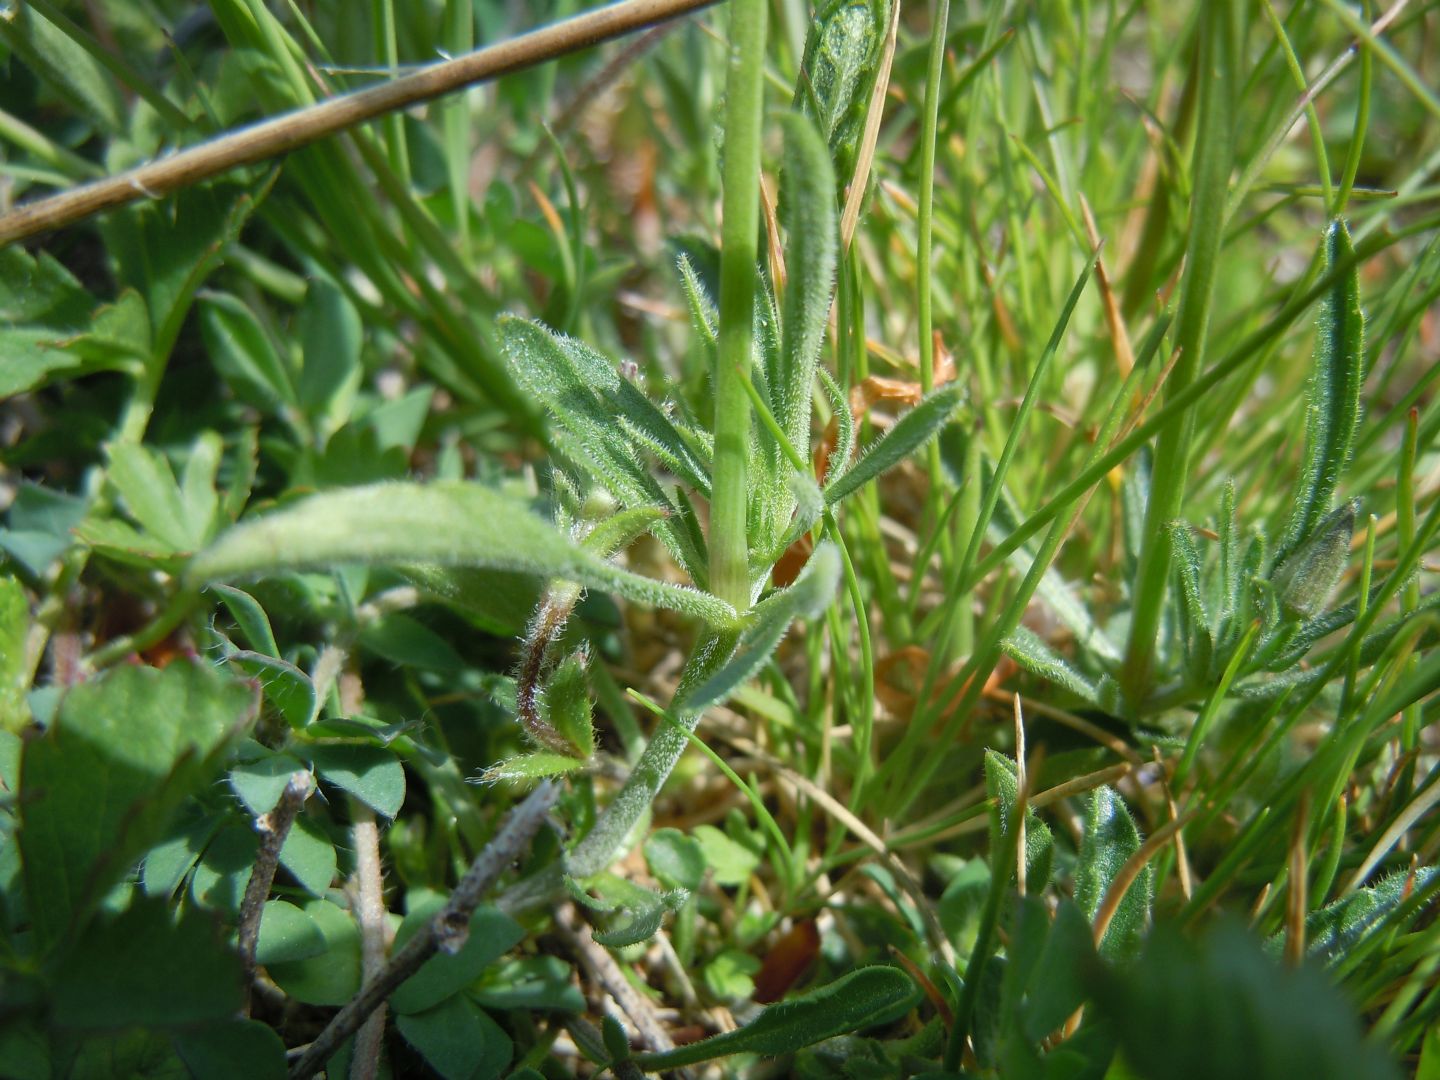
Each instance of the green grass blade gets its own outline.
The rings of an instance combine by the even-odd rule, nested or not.
[[[1234,154],[1235,6],[1230,0],[1214,0],[1201,13],[1199,117],[1193,167],[1193,197],[1180,305],[1176,320],[1175,346],[1179,356],[1167,387],[1167,396],[1183,391],[1194,382],[1204,360],[1225,219],[1228,186]],[[1196,421],[1194,411],[1187,410],[1165,427],[1159,436],[1144,538],[1132,595],[1131,627],[1120,682],[1129,706],[1138,708],[1153,678],[1155,642],[1163,608],[1170,563],[1169,523],[1178,517],[1184,498]]]
[[[672,1050],[636,1055],[634,1063],[651,1072],[698,1064],[722,1056],[745,1053],[773,1056],[788,1054],[823,1040],[893,1019],[910,1007],[917,995],[912,980],[897,968],[871,967],[859,969],[823,987],[765,1009],[753,1020],[741,1028]]]

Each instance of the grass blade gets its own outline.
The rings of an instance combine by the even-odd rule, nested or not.
[[[895,967],[863,967],[817,990],[764,1009],[755,1020],[741,1028],[668,1051],[637,1055],[634,1062],[650,1072],[695,1065],[727,1054],[746,1053],[774,1056],[790,1053],[820,1041],[864,1027],[890,1021],[908,1009],[918,996],[909,977]]]

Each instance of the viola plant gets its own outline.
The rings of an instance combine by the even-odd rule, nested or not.
[[[31,1],[0,17],[2,236],[45,199],[152,158],[214,161],[219,135],[293,112],[284,148],[79,221],[61,200],[58,231],[0,249],[0,1065],[6,1076],[845,1077],[1429,1076],[1440,1072],[1435,610],[1436,139],[1432,11],[1268,2],[1106,7],[784,0],[649,3],[651,30],[561,57],[516,37],[547,22],[570,51],[596,39],[583,4],[373,4],[151,3]],[[321,138],[316,118],[437,58],[501,42],[503,78]]]

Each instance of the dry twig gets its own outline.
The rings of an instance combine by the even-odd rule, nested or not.
[[[275,808],[255,819],[255,826],[261,837],[261,843],[241,904],[238,928],[238,938],[244,969],[246,988],[254,983],[257,968],[256,951],[264,906],[272,885],[281,850],[298,813],[314,790],[314,779],[308,771],[301,770],[292,774]]]
[[[305,1080],[313,1075],[345,1039],[356,1032],[369,1015],[439,950],[451,955],[461,949],[467,939],[471,915],[486,892],[493,886],[505,869],[527,849],[559,795],[559,789],[548,781],[540,785],[523,802],[510,811],[497,834],[477,856],[443,908],[414,934],[389,962],[379,976],[365,984],[360,993],[341,1009],[290,1070],[291,1080]]]
[[[359,124],[700,9],[716,0],[625,0],[422,69],[377,86],[346,94],[230,133],[181,152],[52,197],[26,204],[0,216],[0,246],[69,224],[144,197],[157,198],[194,185],[235,168],[275,158]]]
[[[386,921],[378,830],[374,812],[356,800],[352,800],[352,837],[355,849],[355,910],[361,934],[363,980],[367,982],[378,977],[384,968],[387,950]],[[362,1025],[356,1037],[349,1080],[374,1080],[378,1076],[387,1009],[383,1001]]]
[[[675,1045],[668,1032],[660,1023],[650,1002],[630,984],[614,957],[597,942],[572,903],[565,903],[556,910],[555,923],[565,941],[591,980],[597,984],[613,999],[633,1025],[648,1049],[655,1051],[673,1050]],[[677,1070],[677,1076],[689,1077],[689,1070]]]

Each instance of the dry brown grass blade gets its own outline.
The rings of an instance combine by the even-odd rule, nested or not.
[[[1307,842],[1311,797],[1308,789],[1303,793],[1292,831],[1289,859],[1285,928],[1284,959],[1289,966],[1298,967],[1304,958],[1306,946],[1305,919],[1308,903],[1308,861]]]
[[[1052,706],[1033,698],[1021,695],[1021,704],[1026,710],[1056,721],[1086,736],[1115,753],[1133,766],[1144,765],[1144,760],[1137,751],[1118,736],[1114,735],[1095,724],[1071,712]],[[1009,700],[1008,691],[987,689],[984,694],[988,700],[1003,703]]]
[[[1193,894],[1193,875],[1184,841],[1183,829],[1175,834],[1176,865],[1178,882],[1182,895],[1188,903]],[[1152,747],[1154,761],[1160,772],[1160,782],[1165,800],[1166,810],[1171,821],[1179,818],[1179,813],[1162,757],[1157,747]]]
[[[1131,773],[1133,767],[1126,763],[1119,763],[1069,780],[1037,793],[1028,800],[1030,809],[1039,810],[1062,799],[1074,796],[1104,785],[1112,785]]]
[[[766,230],[767,256],[772,282],[776,284],[777,304],[784,289],[786,282],[786,271],[777,214],[776,200],[763,173],[759,176],[760,203]]]
[[[840,223],[842,248],[848,249],[854,233],[867,187],[883,112],[884,101],[889,87],[891,71],[896,48],[901,7],[901,0],[895,0],[881,56],[879,69],[867,112],[865,127],[859,144],[855,170],[851,180]]]
[[[1096,913],[1093,926],[1095,943],[1098,948],[1128,890],[1148,863],[1194,815],[1186,814],[1156,830],[1129,858],[1112,880]]]
[[[275,158],[359,124],[706,7],[716,0],[624,0],[450,60],[437,63],[381,85],[341,96],[230,133],[184,151],[52,197],[25,204],[0,217],[0,247],[143,198],[157,198],[194,185],[235,168]]]
[[[1120,308],[1120,304],[1113,290],[1109,272],[1103,255],[1096,255],[1096,277],[1119,372],[1122,378],[1127,377],[1134,366],[1134,354],[1132,344]],[[1101,239],[1088,201],[1081,194],[1080,203],[1087,237],[1092,247],[1099,251],[1101,246]]]

